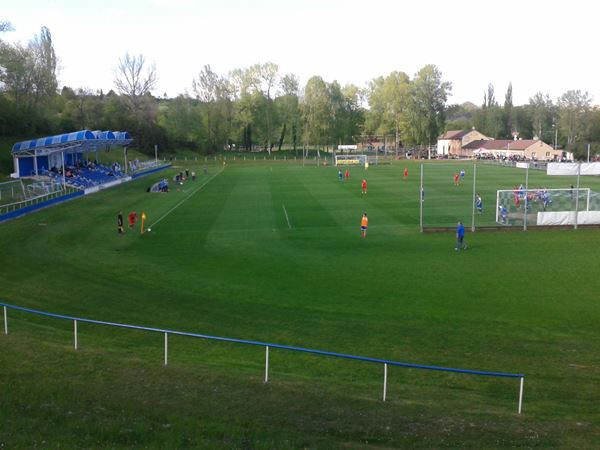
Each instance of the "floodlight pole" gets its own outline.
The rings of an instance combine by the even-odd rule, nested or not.
[[[527,229],[527,209],[529,205],[529,202],[527,194],[528,186],[528,181],[529,163],[527,163],[526,170],[525,190],[524,203],[524,212],[523,219],[524,221],[523,228],[525,232]]]
[[[589,142],[587,145],[587,163],[589,163],[590,159],[590,148],[591,144]]]
[[[63,190],[67,191],[66,190],[66,177],[65,164],[64,149],[61,153],[62,159],[62,167],[63,185]]]
[[[39,175],[38,170],[37,154],[37,150],[34,150],[34,171],[36,176],[38,176]]]
[[[127,148],[125,145],[124,150],[124,173],[127,173]]]
[[[476,189],[476,164],[474,164],[473,167],[473,186],[472,207],[472,222],[471,231],[475,233],[475,209]]]
[[[575,210],[575,214],[574,229],[577,230],[578,228],[578,216],[579,198],[580,178],[581,166],[581,162],[579,162],[577,176],[577,184],[576,195]]]
[[[423,232],[423,164],[421,164],[420,183],[419,201],[420,205],[420,231]]]
[[[158,151],[158,146],[159,145],[155,144],[155,162],[157,166],[158,162],[158,155],[157,157]]]
[[[302,150],[302,166],[305,167],[305,154],[306,150],[305,145]]]

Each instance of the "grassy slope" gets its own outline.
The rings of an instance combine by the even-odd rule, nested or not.
[[[71,325],[11,313],[11,335],[0,340],[8,389],[1,398],[0,419],[9,425],[0,431],[0,442],[30,447],[34,440],[69,446],[185,446],[324,447],[367,444],[416,447],[471,446],[594,446],[599,443],[597,403],[600,374],[596,349],[600,309],[593,299],[599,283],[593,272],[600,258],[594,248],[598,231],[476,234],[467,236],[471,250],[456,255],[451,234],[422,235],[418,233],[418,167],[411,164],[409,181],[401,180],[401,166],[382,166],[368,170],[369,195],[361,196],[357,169],[349,183],[337,182],[335,168],[307,168],[275,163],[229,167],[190,197],[195,186],[186,185],[183,192],[152,196],[143,192],[150,178],[1,225],[3,300],[59,313],[429,364],[527,373],[524,417],[515,417],[517,382],[391,368],[387,404],[380,404],[382,367],[273,350],[271,357],[272,384],[262,386],[262,349],[171,338],[171,366],[161,369],[161,336],[81,325],[82,356],[69,350]],[[426,166],[426,224],[454,224],[457,215],[470,217],[470,187],[452,188],[451,174],[456,165]],[[147,210],[151,223],[185,198],[185,202],[157,224],[149,235],[115,236],[116,210]],[[488,205],[501,178],[508,188],[522,180],[523,171],[480,167],[482,195]],[[358,222],[364,209],[370,216],[369,238],[359,239]],[[532,173],[535,182],[555,182]],[[36,433],[21,432],[35,423]]]

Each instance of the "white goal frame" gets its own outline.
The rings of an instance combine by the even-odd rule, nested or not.
[[[342,165],[360,165],[364,166],[367,163],[368,159],[367,155],[361,154],[335,154],[335,166]]]
[[[527,215],[537,214],[536,225],[574,225],[586,223],[590,224],[599,223],[600,215],[597,205],[597,194],[592,192],[590,188],[579,188],[564,188],[558,189],[536,188],[531,189],[517,188],[509,190],[497,190],[495,219],[499,225],[510,225],[510,219],[522,220],[527,223]],[[594,205],[591,209],[591,195],[595,196]],[[561,204],[554,204],[555,199],[562,199]],[[565,199],[572,204],[565,208]]]
[[[22,179],[18,179],[4,182],[0,183],[0,204],[7,203],[12,203],[19,200],[23,200],[27,199],[27,195],[25,189]]]

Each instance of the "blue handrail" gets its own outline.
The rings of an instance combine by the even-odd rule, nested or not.
[[[410,368],[477,375],[484,376],[514,378],[519,378],[523,379],[526,375],[512,373],[485,371],[465,369],[401,362],[377,358],[367,357],[300,347],[234,338],[223,337],[158,328],[126,324],[74,317],[41,311],[4,303],[0,302],[1,306],[11,309],[44,316],[87,323],[133,329],[206,339],[220,341],[274,348],[348,359],[377,363]]]

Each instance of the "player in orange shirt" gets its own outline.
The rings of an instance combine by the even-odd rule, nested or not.
[[[457,173],[455,173],[453,177],[454,181],[454,185],[457,186],[459,185],[459,174]]]
[[[407,179],[408,177],[408,169],[406,166],[404,169],[404,179]]]
[[[348,167],[345,172],[345,178],[347,181],[350,177],[350,173]]]
[[[363,179],[361,185],[362,189],[362,193],[365,194],[367,193],[367,184],[366,179]]]
[[[361,220],[361,225],[360,227],[361,231],[361,235],[364,239],[366,236],[368,225],[368,220],[367,213],[365,212],[362,217]]]

